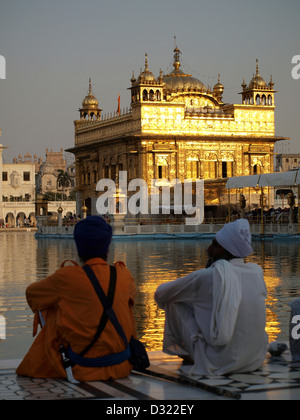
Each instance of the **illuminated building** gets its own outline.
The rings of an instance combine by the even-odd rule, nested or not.
[[[95,203],[97,198],[96,185],[99,180],[105,178],[116,180],[120,170],[127,171],[129,180],[136,178],[145,179],[150,187],[152,179],[182,180],[200,178],[205,180],[205,202],[207,206],[226,204],[228,198],[224,188],[228,177],[273,172],[274,143],[285,138],[275,136],[275,92],[272,76],[268,85],[259,73],[258,60],[256,67],[256,72],[248,86],[244,81],[242,85],[242,104],[228,104],[223,102],[224,87],[219,78],[214,88],[207,87],[199,80],[181,70],[180,51],[176,46],[172,73],[164,75],[161,71],[157,78],[150,70],[146,54],[145,67],[136,79],[134,73],[131,79],[131,107],[125,111],[104,117],[98,101],[93,94],[90,80],[89,91],[82,103],[79,119],[75,121],[75,146],[68,150],[76,155],[76,179],[78,203],[79,209],[84,199],[92,214],[96,213]],[[258,205],[258,195],[253,193],[251,200],[252,205]]]

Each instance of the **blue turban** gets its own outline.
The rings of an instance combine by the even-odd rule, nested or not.
[[[112,237],[112,229],[110,225],[100,216],[90,216],[78,222],[75,227],[74,232],[74,239],[76,243],[78,255],[83,258],[94,258],[108,254],[108,250]]]

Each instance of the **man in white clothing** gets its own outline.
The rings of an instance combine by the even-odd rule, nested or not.
[[[250,263],[245,263],[244,258],[252,253],[250,226],[247,220],[241,218],[235,222],[227,224],[216,236],[216,238],[208,249],[209,261],[207,268],[192,273],[183,278],[159,286],[155,294],[157,305],[164,310],[166,316],[163,349],[166,353],[179,356],[192,362],[192,366],[182,366],[185,372],[195,376],[210,375],[221,375],[238,372],[249,372],[259,369],[263,364],[267,350],[268,338],[265,331],[266,323],[266,310],[265,301],[267,297],[267,292],[262,269],[258,265]]]

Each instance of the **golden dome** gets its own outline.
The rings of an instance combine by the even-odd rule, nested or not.
[[[89,80],[89,90],[88,94],[84,99],[82,103],[82,108],[84,109],[88,108],[89,109],[96,109],[99,107],[99,103],[95,96],[93,95],[91,83],[91,77]]]
[[[216,85],[214,87],[213,92],[217,100],[220,102],[222,101],[222,97],[224,90],[224,86],[220,81],[220,73],[218,76],[218,81]]]
[[[267,85],[263,78],[260,76],[259,71],[258,58],[256,61],[256,75],[254,75],[249,85],[250,88],[255,89],[267,88]]]
[[[83,205],[81,209],[83,213],[84,211],[86,213],[88,210],[88,208],[85,203],[85,199],[83,202]]]
[[[222,94],[224,90],[224,86],[220,81],[220,73],[218,76],[218,82],[214,87],[214,91],[222,92]]]
[[[156,82],[156,79],[152,72],[149,70],[148,65],[148,55],[146,52],[145,57],[145,67],[144,71],[140,73],[138,80],[139,82],[143,83]]]
[[[181,63],[180,62],[180,51],[177,46],[174,51],[174,64],[173,62],[174,69],[172,73],[167,75],[163,77],[163,80],[166,85],[166,90],[170,92],[171,91],[175,92],[178,91],[207,91],[206,87],[201,81],[189,74],[186,74],[180,70]]]

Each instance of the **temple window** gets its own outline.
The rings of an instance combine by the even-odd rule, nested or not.
[[[253,167],[253,174],[255,175],[263,173],[262,168],[263,167],[259,164],[255,164]]]
[[[199,178],[199,162],[197,161],[188,161],[187,164],[187,177],[190,178],[195,179]]]
[[[94,178],[93,182],[96,183],[97,183],[97,172],[95,169],[93,172],[93,178]]]
[[[222,178],[227,178],[227,162],[222,162]]]
[[[30,181],[30,172],[24,172],[23,175],[23,181]]]
[[[158,179],[163,179],[167,178],[167,166],[158,166]]]
[[[222,162],[222,178],[226,178],[234,176],[233,175],[233,162],[229,161],[224,161],[226,162]]]
[[[268,105],[270,106],[274,105],[273,104],[272,96],[270,94],[268,97]]]
[[[113,180],[116,180],[116,174],[117,176],[116,169],[116,165],[111,165],[111,177],[109,177]]]
[[[143,91],[143,101],[148,101],[148,93],[146,89]]]

